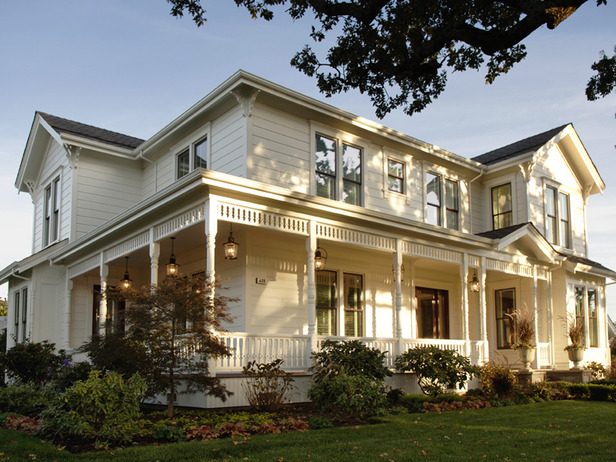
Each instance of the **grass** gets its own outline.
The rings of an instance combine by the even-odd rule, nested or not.
[[[614,425],[616,404],[608,402],[560,401],[556,402],[437,414],[419,414],[392,416],[377,424],[357,427],[346,427],[276,435],[267,435],[237,440],[229,439],[121,449],[104,452],[74,455],[26,435],[6,430],[0,430],[0,461],[30,461],[34,460],[81,461],[111,460],[118,461],[245,461],[370,461],[458,461],[462,460],[547,461],[610,461],[616,459],[616,431]]]

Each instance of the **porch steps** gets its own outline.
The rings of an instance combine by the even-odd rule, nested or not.
[[[538,369],[540,370],[523,371],[521,370],[516,372],[517,381],[519,386],[523,389],[528,389],[533,383],[545,381],[552,382],[564,381],[574,383],[588,383],[591,379],[591,371],[589,370],[554,369],[544,370]]]

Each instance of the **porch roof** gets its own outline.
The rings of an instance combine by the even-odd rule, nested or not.
[[[599,263],[587,258],[579,256],[566,254],[561,252],[558,253],[566,258],[566,262],[570,263],[572,268],[569,268],[574,272],[584,272],[604,276],[616,281],[616,272]]]

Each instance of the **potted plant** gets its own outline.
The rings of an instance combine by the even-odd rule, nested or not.
[[[507,315],[512,319],[513,323],[515,343],[511,347],[517,351],[519,358],[523,365],[522,371],[531,371],[530,364],[535,360],[536,351],[536,347],[534,343],[535,331],[535,313],[529,309],[525,302],[521,307],[516,309]]]
[[[569,312],[565,320],[567,336],[570,343],[565,348],[568,354],[569,360],[573,362],[573,366],[572,369],[576,370],[581,369],[580,364],[583,362],[585,346],[584,326],[583,321],[580,321],[574,314]]]

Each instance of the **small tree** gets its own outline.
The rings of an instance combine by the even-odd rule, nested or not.
[[[128,302],[125,314],[128,328],[126,338],[145,345],[152,367],[150,376],[157,385],[157,392],[165,391],[169,393],[168,416],[173,417],[175,396],[179,391],[180,382],[186,382],[186,389],[180,393],[204,392],[218,397],[224,401],[231,394],[217,378],[208,376],[208,360],[231,354],[229,349],[216,333],[221,330],[223,321],[231,321],[228,311],[228,303],[233,300],[218,293],[222,287],[220,282],[207,282],[203,275],[182,278],[176,277],[165,278],[159,285],[146,286],[140,290],[122,291],[121,296]],[[208,296],[212,293],[216,294],[212,299]]]
[[[7,316],[8,314],[8,303],[6,298],[0,298],[0,317],[3,316]]]
[[[52,382],[56,377],[63,365],[70,361],[70,356],[63,350],[55,351],[55,344],[47,341],[39,342],[27,342],[17,344],[3,354],[1,360],[3,366],[6,370],[8,376],[22,384],[30,384],[37,388],[41,388],[48,383]]]
[[[452,350],[444,350],[434,346],[425,346],[410,349],[396,358],[395,365],[398,370],[413,372],[417,375],[418,383],[423,393],[435,396],[447,389],[456,389],[465,385],[466,381],[478,373],[478,369],[471,364],[468,358]]]

